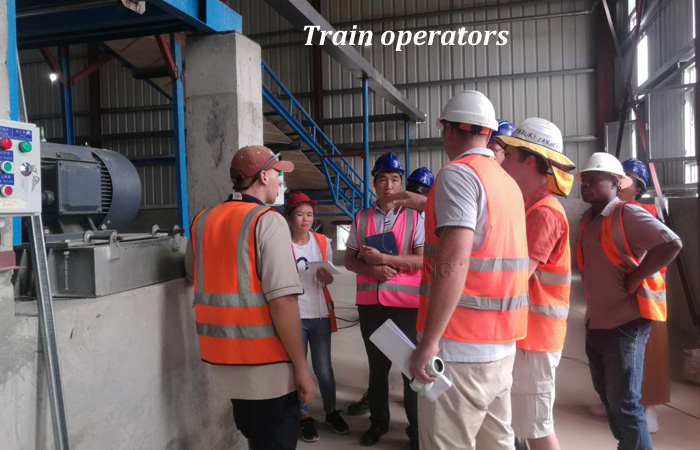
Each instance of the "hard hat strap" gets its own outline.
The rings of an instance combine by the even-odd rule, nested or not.
[[[492,130],[486,127],[465,123],[460,123],[459,126],[460,129],[470,132],[474,134],[489,135],[491,134]]]

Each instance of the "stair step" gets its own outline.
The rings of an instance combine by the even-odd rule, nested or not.
[[[271,111],[264,111],[263,114],[265,116],[278,116],[280,115],[277,111],[273,110]]]

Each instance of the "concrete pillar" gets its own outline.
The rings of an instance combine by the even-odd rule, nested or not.
[[[10,119],[10,113],[9,82],[7,68],[7,46],[8,42],[7,23],[7,2],[0,0],[0,37],[0,119]],[[0,273],[0,331],[9,329],[14,318],[14,294],[11,281],[12,272]],[[11,219],[7,218],[0,230],[0,252],[8,251],[12,251],[12,230]]]
[[[188,37],[185,48],[186,54],[185,92],[186,102],[186,121],[187,172],[190,218],[203,209],[220,203],[231,193],[232,187],[230,180],[229,169],[232,156],[242,145],[263,144],[261,50],[258,44],[238,33]]]

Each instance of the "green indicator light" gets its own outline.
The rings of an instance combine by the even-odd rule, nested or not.
[[[11,163],[9,162],[3,162],[1,166],[2,172],[3,172],[7,173],[12,171],[13,167]]]
[[[20,142],[19,147],[20,151],[25,152],[29,152],[32,150],[32,146],[30,142],[25,141],[21,143]]]

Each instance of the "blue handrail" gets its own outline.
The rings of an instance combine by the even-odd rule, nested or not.
[[[330,139],[320,128],[302,106],[265,62],[263,60],[262,65],[263,84],[265,80],[265,75],[269,76],[273,83],[289,100],[283,102],[279,96],[263,85],[263,97],[275,110],[294,130],[301,138],[321,159],[322,171],[333,196],[333,201],[338,208],[350,217],[354,217],[355,213],[363,207],[364,185],[370,181],[364,179],[345,157],[329,159],[323,157],[330,155],[341,155],[340,151]],[[308,131],[295,113],[300,113],[306,121],[309,127]],[[370,190],[370,200],[377,197]]]

